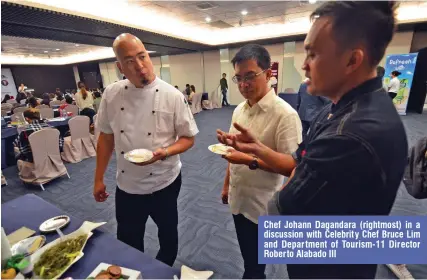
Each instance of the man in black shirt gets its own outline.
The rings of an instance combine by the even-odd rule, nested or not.
[[[313,121],[306,139],[293,155],[280,154],[264,146],[251,132],[235,123],[235,126],[241,133],[233,135],[218,131],[218,139],[242,152],[252,153],[280,173],[290,177],[283,189],[274,196],[269,205],[269,214],[292,215],[388,215],[394,202],[403,174],[407,157],[408,146],[404,127],[393,104],[382,86],[381,78],[377,77],[376,68],[392,38],[395,25],[394,11],[396,7],[394,2],[366,2],[334,1],[324,3],[314,11],[311,17],[314,22],[304,42],[307,55],[303,67],[309,80],[306,88],[310,94],[326,96],[333,103],[324,107]],[[306,279],[320,278],[324,279],[375,278],[377,265],[287,265],[289,278]]]
[[[222,75],[222,79],[220,80],[220,84],[222,95],[223,95],[222,106],[228,106],[230,105],[227,100],[227,96],[228,86],[226,78],[226,73],[223,73]]]

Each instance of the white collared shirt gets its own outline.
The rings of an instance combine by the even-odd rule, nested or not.
[[[398,93],[398,92],[400,88],[400,82],[398,78],[396,77],[395,77],[391,79],[388,86],[389,88],[388,92]]]
[[[265,145],[278,152],[286,154],[290,154],[298,149],[298,144],[302,142],[302,131],[301,122],[297,113],[289,104],[275,94],[274,89],[271,89],[258,103],[250,107],[247,101],[240,104],[233,113],[232,122],[230,133],[239,133],[232,124],[236,122],[247,128]],[[247,165],[240,165],[230,164],[229,204],[233,215],[242,214],[254,223],[258,223],[258,217],[267,213],[267,206],[268,202],[276,191],[280,189],[283,184],[284,176],[259,169],[251,171]]]
[[[124,153],[139,148],[147,149],[153,151],[159,148],[171,146],[180,137],[194,137],[198,132],[197,126],[187,102],[181,92],[157,77],[153,82],[143,88],[137,88],[128,80],[119,81],[107,87],[103,93],[96,124],[103,133],[114,134],[115,147],[117,162],[117,184],[120,189],[131,194],[149,194],[167,187],[177,178],[181,169],[181,164],[179,155],[172,156],[165,160],[146,166],[137,166],[124,159]]]

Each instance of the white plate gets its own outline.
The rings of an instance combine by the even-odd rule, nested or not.
[[[223,155],[225,155],[229,152],[226,152],[230,149],[234,149],[234,148],[220,143],[218,144],[210,145],[208,148],[210,151],[216,154]]]
[[[24,239],[15,244],[11,247],[11,251],[13,256],[18,254],[22,254],[26,257],[29,256],[35,252],[39,249],[46,243],[46,239],[45,236],[41,235],[40,236],[36,236]],[[42,240],[39,245],[33,252],[29,252],[30,249],[33,244],[38,238],[42,238]]]
[[[53,232],[66,226],[70,222],[70,218],[69,217],[65,215],[60,215],[62,216],[57,216],[47,220],[40,225],[39,229],[42,233],[46,233]]]
[[[124,276],[120,278],[132,280],[137,279],[142,279],[141,272],[136,270],[128,269],[129,268],[120,267],[122,272],[122,276]],[[111,264],[104,263],[100,263],[95,269],[87,278],[94,278],[100,273],[107,270],[111,265]]]
[[[152,159],[153,157],[153,152],[145,149],[135,149],[124,154],[124,158],[129,161],[135,163],[141,163],[146,162]]]

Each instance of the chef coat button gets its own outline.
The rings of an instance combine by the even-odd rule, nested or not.
[[[125,86],[125,89],[128,89],[128,86]]]
[[[122,170],[122,174],[123,173],[126,171]]]
[[[155,114],[155,111],[152,111],[153,114]]]
[[[149,131],[148,135],[150,136],[151,134]]]
[[[157,92],[160,90],[156,89],[156,93]]]
[[[150,176],[154,175],[152,174],[154,173],[150,173]]]
[[[124,154],[124,151],[122,151],[121,154]]]
[[[124,130],[119,131],[122,133],[124,133]]]
[[[124,108],[124,107],[122,107],[121,109],[123,112]]]

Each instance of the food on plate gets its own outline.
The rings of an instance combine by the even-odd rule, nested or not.
[[[110,275],[115,279],[119,279],[122,273],[121,268],[118,266],[113,265],[109,267],[108,268],[107,270]]]
[[[36,238],[35,239],[34,241],[28,250],[28,253],[31,254],[32,254],[41,247],[42,242],[44,242],[44,237],[40,236]]]
[[[132,162],[139,163],[145,162],[150,160],[153,158],[153,154],[151,151],[144,149],[137,149],[129,152],[124,155],[125,159]]]
[[[209,146],[209,150],[214,153],[222,155],[226,155],[227,154],[229,149],[233,149],[232,147],[224,145],[225,144],[216,144]]]
[[[48,249],[42,254],[37,262],[34,267],[35,274],[41,278],[46,279],[52,279],[63,271],[67,266],[73,262],[75,258],[79,255],[89,235],[84,234],[79,236],[75,238],[65,240]]]
[[[94,278],[97,279],[119,279],[124,278],[122,275],[122,270],[119,266],[113,265],[110,266],[106,269],[108,270],[103,270]]]
[[[2,270],[1,275],[1,279],[14,279],[16,277],[17,273],[15,269],[14,268],[10,268],[6,270]]]

